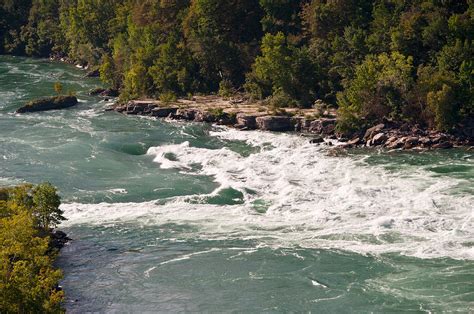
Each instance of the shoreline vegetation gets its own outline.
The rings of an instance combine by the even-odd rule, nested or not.
[[[312,0],[254,1],[183,0],[163,1],[99,0],[47,1],[24,0],[3,3],[0,7],[0,53],[8,54],[47,57],[72,63],[88,70],[87,76],[98,76],[119,99],[122,104],[139,99],[156,99],[169,104],[178,99],[191,99],[197,95],[217,95],[227,98],[244,93],[246,99],[274,112],[290,112],[309,109],[337,111],[334,133],[356,145],[393,142],[395,147],[417,146],[415,136],[428,147],[449,147],[445,140],[434,140],[441,135],[454,145],[472,145],[474,122],[474,5],[473,1],[401,0],[371,0],[337,1]],[[367,139],[366,131],[382,123],[386,132]],[[288,126],[284,113],[279,120]],[[401,141],[401,136],[412,138]]]
[[[336,146],[342,148],[369,147],[383,147],[390,150],[401,149],[444,149],[456,147],[474,147],[474,127],[464,126],[451,133],[423,129],[418,125],[412,125],[408,123],[402,123],[387,119],[369,128],[362,128],[350,134],[344,134],[337,131],[337,110],[330,108],[313,108],[309,109],[289,108],[276,110],[267,108],[264,104],[246,100],[244,96],[229,98],[224,98],[216,95],[212,96],[196,96],[191,99],[181,99],[171,102],[150,99],[146,100],[131,100],[124,104],[117,103],[105,109],[109,111],[114,111],[128,115],[136,115],[168,119],[212,123],[234,127],[240,130],[259,130],[279,132],[298,132],[308,135],[311,143],[333,145],[335,139],[341,143]]]
[[[26,184],[14,187],[0,187],[0,312],[11,313],[63,313],[62,304],[64,300],[64,293],[59,285],[59,280],[63,277],[61,272],[52,265],[61,248],[70,240],[65,233],[54,229],[61,221],[65,220],[59,207],[60,199],[55,188],[49,182],[36,185]]]

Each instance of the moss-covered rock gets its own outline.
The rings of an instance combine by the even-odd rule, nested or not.
[[[75,96],[53,96],[55,97],[44,98],[28,102],[26,105],[20,108],[15,112],[19,113],[34,112],[52,110],[62,109],[71,107],[77,104],[79,102]]]

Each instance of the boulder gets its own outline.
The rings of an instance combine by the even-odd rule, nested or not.
[[[453,147],[453,145],[452,143],[447,141],[442,141],[444,142],[435,143],[437,144],[432,145],[432,148],[439,149],[448,149]]]
[[[257,128],[256,120],[256,116],[250,115],[243,113],[238,113],[236,116],[236,127],[241,129],[245,129],[252,130]]]
[[[100,95],[102,93],[106,91],[106,89],[102,88],[96,88],[91,90],[90,89],[89,95],[94,96]]]
[[[311,144],[319,144],[324,142],[324,141],[323,137],[319,136],[315,137],[312,139],[310,141]]]
[[[387,135],[381,132],[373,136],[372,141],[371,139],[372,145],[380,145],[384,144],[387,140],[388,139]]]
[[[257,117],[256,120],[257,127],[262,130],[280,132],[289,131],[293,130],[293,126],[291,122],[291,118],[286,116],[264,116],[260,117]]]
[[[419,138],[417,137],[412,136],[410,137],[405,137],[404,140],[404,144],[403,148],[405,149],[409,149],[413,148],[419,144]]]
[[[43,111],[63,109],[74,106],[79,102],[75,96],[56,96],[54,97],[44,98],[37,100],[31,101],[24,106],[20,108],[15,112],[19,113],[34,112]]]
[[[197,112],[197,110],[195,109],[188,109],[184,108],[186,109],[178,109],[176,113],[173,117],[178,119],[189,120],[194,120],[196,116]]]
[[[309,128],[309,132],[319,134],[326,135],[330,135],[334,133],[337,120],[336,119],[326,118],[321,118],[323,119],[318,119],[311,122]]]
[[[375,126],[368,129],[367,130],[364,136],[364,140],[367,141],[369,141],[375,135],[385,128],[385,125],[383,124],[379,124]]]
[[[347,142],[348,145],[355,146],[359,144],[361,144],[362,141],[361,140],[359,137],[356,137],[352,139]]]
[[[210,112],[206,111],[202,111],[200,110],[196,112],[195,116],[194,121],[199,122],[206,122],[210,123],[215,122],[217,121],[217,117]]]
[[[103,97],[118,97],[119,95],[119,91],[115,89],[106,89],[99,94],[99,95]]]
[[[157,107],[152,109],[151,110],[151,116],[157,117],[160,118],[165,118],[169,116],[171,113],[171,115],[175,115],[178,109],[179,108],[161,108]]]
[[[87,78],[98,77],[100,76],[100,72],[99,69],[95,69],[95,70],[90,71],[84,76]]]

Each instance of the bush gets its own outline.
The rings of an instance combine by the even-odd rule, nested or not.
[[[177,95],[172,92],[162,92],[159,97],[160,101],[166,104],[172,103],[177,101]]]
[[[219,90],[218,92],[219,96],[226,98],[228,98],[232,96],[235,93],[234,90],[232,82],[230,80],[224,79],[219,84]]]

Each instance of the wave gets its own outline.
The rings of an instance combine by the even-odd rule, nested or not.
[[[221,129],[211,134],[225,141],[242,141],[260,149],[248,156],[228,148],[212,149],[193,147],[187,142],[181,144],[152,147],[147,151],[162,168],[175,168],[187,173],[212,176],[220,187],[208,195],[199,195],[172,198],[164,201],[138,203],[66,204],[62,206],[70,220],[64,225],[86,224],[131,223],[158,225],[169,223],[188,224],[199,227],[197,233],[188,236],[210,239],[226,239],[232,237],[262,241],[269,245],[341,249],[367,254],[399,253],[424,258],[448,257],[462,259],[474,259],[473,234],[473,212],[474,196],[470,194],[455,194],[450,190],[463,183],[461,179],[449,178],[440,179],[419,168],[408,168],[397,171],[389,171],[381,166],[367,164],[363,157],[330,157],[326,148],[309,144],[306,139],[290,134],[277,135],[263,132],[244,132],[228,129]],[[243,201],[237,204],[215,205],[206,202],[209,197],[218,195],[228,188],[241,192]]]

